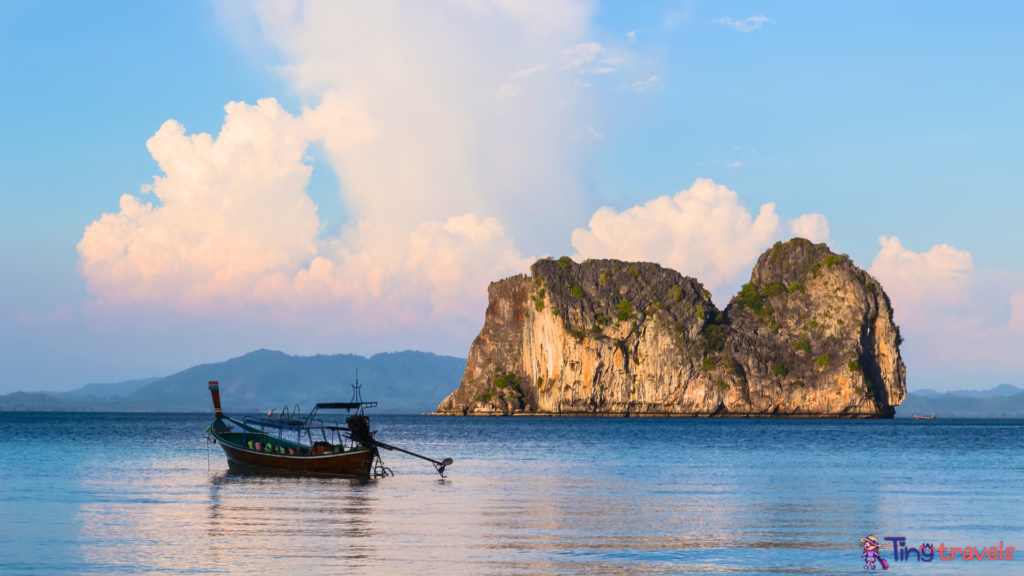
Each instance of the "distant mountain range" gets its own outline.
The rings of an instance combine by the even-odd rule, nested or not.
[[[930,389],[913,390],[911,393],[921,397],[934,398],[944,396],[954,397],[952,396],[976,398],[1009,397],[1017,394],[1024,393],[1024,388],[1020,388],[1009,384],[1001,384],[987,390],[960,390],[945,392],[941,392]]]
[[[160,380],[158,377],[147,378],[116,383],[91,383],[74,390],[66,392],[46,392],[44,393],[59,398],[79,398],[86,397],[105,398],[117,396],[126,396],[148,384]]]
[[[369,357],[347,354],[308,356],[291,356],[278,351],[258,350],[242,356],[218,363],[200,365],[163,378],[148,378],[108,384],[92,383],[68,392],[17,392],[0,396],[0,411],[213,412],[207,382],[211,380],[219,381],[224,412],[265,413],[268,409],[299,404],[304,413],[318,402],[348,401],[352,395],[351,385],[358,369],[364,400],[379,401],[379,414],[433,412],[441,401],[459,386],[467,359],[413,351],[377,354]],[[1024,418],[1024,388],[1001,384],[988,390],[960,390],[944,393],[928,389],[912,391],[896,410],[896,418],[935,414],[941,418]]]
[[[928,389],[909,392],[906,399],[896,410],[896,417],[913,417],[913,415],[929,415],[934,414],[938,417],[985,418],[1024,418],[1024,389],[1007,384],[1001,384],[988,390],[960,390],[943,393]]]
[[[219,381],[224,412],[263,412],[297,404],[305,413],[318,402],[348,401],[352,395],[351,384],[358,373],[364,401],[379,401],[379,414],[432,412],[442,399],[458,387],[466,365],[466,359],[413,351],[377,354],[369,357],[348,354],[304,356],[291,356],[278,351],[260,350],[223,362],[196,366],[164,378],[150,378],[111,384],[89,384],[69,392],[12,393],[0,396],[0,411],[102,411],[213,412],[207,381]]]

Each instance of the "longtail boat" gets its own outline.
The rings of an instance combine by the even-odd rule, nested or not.
[[[934,414],[934,413],[930,415],[932,416],[922,416],[914,415],[914,419],[919,420],[933,420],[937,418]]]
[[[358,377],[353,387],[353,399],[349,402],[319,403],[303,418],[297,404],[291,412],[285,406],[277,416],[272,409],[266,417],[243,416],[241,420],[227,416],[221,410],[218,381],[209,381],[209,386],[214,408],[214,421],[207,431],[210,441],[219,444],[224,451],[230,468],[234,470],[265,471],[314,475],[328,475],[364,478],[393,475],[392,471],[384,465],[380,457],[380,449],[401,452],[431,462],[443,479],[446,467],[453,463],[452,459],[435,460],[376,440],[363,409],[376,407],[377,403],[362,401]],[[355,413],[345,418],[344,424],[317,418],[321,411],[342,409]]]

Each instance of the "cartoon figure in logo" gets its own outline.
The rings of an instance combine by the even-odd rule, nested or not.
[[[874,570],[876,567],[874,562],[878,561],[881,563],[884,570],[889,569],[886,561],[879,556],[879,551],[880,545],[877,539],[873,536],[869,536],[860,540],[863,544],[863,553],[860,555],[865,558],[865,564],[864,569]]]

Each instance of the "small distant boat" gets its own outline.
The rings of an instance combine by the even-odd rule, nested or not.
[[[914,419],[919,420],[933,420],[937,418],[935,417],[934,413],[929,416],[922,416],[914,415]]]
[[[381,461],[379,449],[402,452],[431,462],[443,479],[446,467],[454,462],[449,457],[439,461],[377,441],[363,409],[375,407],[377,402],[362,402],[358,377],[353,387],[353,397],[350,402],[320,403],[306,416],[302,418],[298,405],[290,412],[286,405],[276,417],[271,410],[266,417],[245,416],[240,420],[224,415],[221,411],[218,382],[210,381],[209,386],[215,411],[214,421],[207,431],[213,442],[220,444],[232,469],[364,478],[394,475]],[[346,418],[344,424],[317,419],[319,411],[342,409],[356,413]]]

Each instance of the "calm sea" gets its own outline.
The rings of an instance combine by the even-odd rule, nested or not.
[[[1024,546],[1024,420],[859,421],[464,418],[380,416],[372,418],[381,440],[433,456],[454,458],[446,480],[440,480],[428,463],[385,452],[385,461],[398,475],[377,481],[250,476],[229,473],[221,449],[203,441],[208,415],[50,414],[0,413],[0,573],[79,574],[166,573],[326,574],[331,573],[521,574],[864,573],[860,537],[904,536],[914,548],[925,542],[961,547]],[[883,550],[891,573],[942,574],[1024,574],[1024,548],[1014,561],[972,561],[894,562],[888,544]]]

